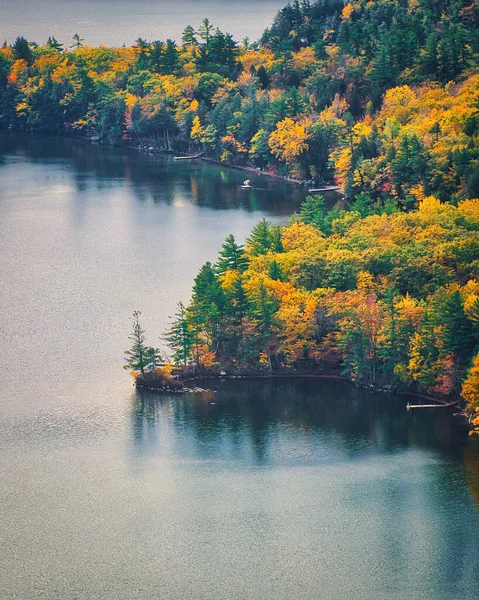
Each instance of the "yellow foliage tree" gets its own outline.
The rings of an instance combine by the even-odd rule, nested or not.
[[[467,377],[462,386],[462,396],[466,402],[468,410],[471,416],[471,422],[474,427],[473,433],[479,434],[479,353],[475,358],[472,367],[469,372]]]
[[[352,15],[354,11],[354,7],[352,3],[348,4],[343,8],[341,16],[343,20],[351,20]]]
[[[202,132],[202,128],[200,119],[198,115],[196,115],[193,120],[193,124],[191,130],[190,136],[194,141],[199,142],[201,141]]]
[[[308,126],[312,123],[308,120],[298,122],[289,117],[277,123],[276,130],[269,136],[269,145],[273,154],[279,159],[290,165],[294,163],[302,153],[308,149]]]

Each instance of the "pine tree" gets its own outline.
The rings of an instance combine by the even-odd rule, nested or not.
[[[186,309],[182,302],[177,303],[177,311],[172,319],[172,324],[166,333],[165,337],[170,347],[174,350],[173,357],[176,363],[180,363],[186,366],[191,356],[194,339],[194,335],[187,315]]]
[[[196,38],[196,33],[194,29],[191,25],[187,25],[187,26],[183,32],[181,40],[182,42],[185,46],[194,45],[198,45],[198,42]]]
[[[60,52],[63,50],[63,45],[59,42],[57,41],[55,37],[51,36],[49,36],[46,45],[50,48],[55,51]]]
[[[145,355],[146,361],[146,365],[147,371],[151,373],[153,378],[155,378],[156,368],[162,361],[162,356],[160,350],[157,348],[148,346],[146,349]]]
[[[83,47],[83,43],[85,40],[83,37],[82,39],[78,33],[75,33],[72,37],[73,44],[69,47],[78,49],[82,47]]]
[[[33,55],[29,44],[26,38],[18,36],[12,46],[14,56],[16,60],[22,59],[26,61],[29,65],[33,60]]]
[[[476,342],[479,342],[479,295],[474,301],[467,311],[467,315],[472,323],[472,330],[473,334],[476,339]]]
[[[441,311],[440,318],[444,325],[444,341],[446,352],[453,352],[460,368],[464,368],[468,366],[472,351],[475,345],[474,339],[472,333],[472,326],[464,311],[463,301],[459,290],[447,295]]]
[[[234,236],[230,233],[225,239],[220,251],[218,260],[215,266],[215,270],[218,275],[224,275],[228,269],[243,272],[247,269],[248,262],[244,252],[244,247],[236,243]]]
[[[224,305],[225,301],[224,294],[211,263],[207,262],[201,269],[194,281],[193,290],[193,297],[192,308],[194,325],[203,329],[211,339],[213,347],[219,342],[221,321],[224,311]]]
[[[134,311],[133,316],[133,330],[129,338],[132,342],[132,345],[130,349],[125,351],[126,362],[123,368],[135,371],[140,371],[142,376],[145,376],[145,370],[151,360],[151,356],[148,353],[148,348],[145,343],[145,332],[140,323],[140,317],[141,313],[138,311]]]
[[[280,266],[276,260],[273,260],[270,264],[268,270],[268,275],[272,280],[283,281],[283,274],[282,270]]]
[[[302,222],[308,225],[312,225],[323,231],[325,214],[325,201],[323,196],[319,195],[317,196],[308,196],[300,205],[299,217]]]
[[[162,65],[161,72],[166,75],[175,74],[180,68],[180,63],[178,51],[176,44],[173,40],[167,39],[162,58]]]
[[[250,236],[246,239],[251,253],[254,256],[267,253],[271,248],[273,244],[273,236],[271,230],[271,225],[264,217],[252,230]]]
[[[165,49],[165,44],[161,41],[157,40],[152,42],[147,49],[141,51],[141,64],[137,66],[144,66],[145,70],[146,69],[152,68],[156,73],[163,73],[163,60]]]
[[[203,19],[202,24],[199,28],[198,33],[205,43],[206,44],[208,44],[212,36],[212,32],[214,29],[214,27],[210,22],[208,18],[204,18],[206,19]]]
[[[278,304],[268,291],[263,281],[262,281],[252,297],[252,307],[251,312],[256,322],[256,339],[262,349],[263,348],[267,357],[269,370],[272,371],[271,351],[270,346],[272,333],[275,322],[275,314],[278,308]]]
[[[271,229],[271,237],[272,241],[271,248],[273,251],[278,253],[284,251],[282,240],[282,236],[281,227],[275,224]]]

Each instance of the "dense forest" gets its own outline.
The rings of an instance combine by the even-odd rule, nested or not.
[[[479,119],[479,2],[475,0],[316,0],[296,0],[280,11],[259,42],[237,41],[205,19],[197,29],[187,25],[180,42],[138,40],[132,48],[88,47],[77,33],[67,47],[52,37],[42,46],[20,37],[0,49],[0,126],[13,130],[85,135],[105,143],[150,146],[166,150],[205,153],[209,158],[306,181],[337,184],[349,200],[349,208],[326,211],[321,197],[309,197],[287,227],[280,228],[263,221],[256,226],[243,247],[228,236],[215,264],[204,264],[194,283],[191,304],[180,305],[167,335],[176,363],[198,370],[260,373],[297,372],[341,374],[358,382],[465,399],[472,412],[479,409],[479,234]],[[147,347],[137,313],[128,367],[145,373],[154,370],[160,359],[156,348]]]
[[[420,200],[418,210],[407,212],[392,207],[388,212],[359,202],[350,210],[325,211],[321,198],[309,197],[287,227],[272,226],[264,219],[252,231],[244,246],[237,244],[233,236],[226,238],[215,264],[206,263],[195,278],[191,303],[186,307],[180,303],[167,336],[175,363],[200,372],[240,374],[305,373],[342,375],[364,385],[422,392],[438,396],[457,398],[462,393],[471,408],[479,408],[479,356],[471,363],[479,348],[479,201],[466,199],[453,206],[430,196]],[[129,368],[151,371],[159,359],[153,348],[145,347],[141,358],[137,351],[145,342],[137,322],[138,344],[131,357]]]
[[[376,201],[393,197],[405,205],[414,202],[414,190],[420,186],[443,201],[479,196],[478,125],[479,2],[475,0],[361,0],[349,3],[342,0],[294,1],[280,12],[258,43],[244,39],[239,43],[205,19],[197,30],[188,25],[180,42],[138,40],[132,48],[87,47],[77,33],[66,48],[51,36],[43,46],[20,38],[0,49],[0,125],[16,130],[84,134],[109,143],[141,144],[187,151],[203,151],[210,157],[229,163],[247,165],[303,180],[338,183],[350,199],[362,191]]]

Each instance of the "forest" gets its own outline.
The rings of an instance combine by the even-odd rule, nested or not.
[[[245,165],[301,180],[336,183],[350,199],[360,192],[380,201],[393,197],[403,204],[414,203],[414,187],[420,186],[443,201],[479,196],[478,143],[478,117],[479,3],[475,0],[361,0],[347,4],[342,0],[294,1],[280,11],[259,42],[237,41],[205,19],[197,29],[188,24],[180,42],[138,39],[133,48],[88,47],[78,33],[63,44],[51,36],[43,46],[20,37],[0,49],[0,125],[13,130],[76,134],[115,144],[143,145],[186,152],[202,150],[211,158],[237,165]]]
[[[309,197],[286,228],[260,222],[243,245],[229,235],[215,264],[205,263],[195,280],[190,305],[180,305],[167,335],[175,363],[205,371],[266,374],[296,372],[338,374],[363,384],[457,398],[462,395],[479,427],[479,2],[475,0],[316,0],[295,0],[282,9],[259,41],[235,40],[206,19],[196,28],[188,24],[180,41],[138,39],[133,47],[89,47],[78,33],[67,44],[51,37],[42,45],[21,37],[0,49],[0,126],[9,130],[85,136],[104,143],[154,147],[166,151],[204,153],[208,158],[312,183],[335,183],[349,201],[347,210],[336,207],[327,211],[321,197]],[[157,349],[145,345],[138,314],[128,366],[137,372],[155,371],[159,358]]]
[[[425,393],[436,397],[457,398],[462,394],[473,414],[479,406],[479,201],[463,200],[455,206],[430,196],[419,198],[418,210],[408,212],[392,207],[385,211],[360,202],[349,210],[325,211],[321,197],[309,197],[287,227],[271,226],[265,219],[255,226],[243,247],[231,235],[226,238],[215,264],[205,263],[194,281],[191,303],[186,307],[180,302],[166,337],[173,352],[172,362],[200,373],[253,374],[336,374],[368,387]],[[147,345],[138,320],[137,335],[128,366],[131,370],[151,372],[159,361],[159,352]]]

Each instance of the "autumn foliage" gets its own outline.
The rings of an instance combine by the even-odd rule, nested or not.
[[[373,200],[384,203],[392,197],[407,209],[431,193],[444,202],[479,196],[478,110],[479,8],[477,1],[449,0],[392,2],[388,0],[346,2],[342,0],[294,1],[281,10],[258,43],[246,39],[240,44],[205,20],[196,29],[188,24],[181,40],[149,41],[139,38],[132,48],[88,47],[79,35],[66,45],[50,37],[45,45],[32,44],[21,37],[0,49],[0,125],[16,130],[86,134],[112,144],[131,144],[193,152],[203,151],[212,158],[240,165],[247,165],[319,183],[336,183],[350,199],[364,192]]]
[[[479,284],[479,200],[466,200],[453,207],[430,196],[421,201],[417,210],[409,213],[393,210],[388,214],[374,207],[358,206],[364,216],[353,205],[349,211],[325,211],[323,203],[316,197],[308,199],[290,225],[279,229],[263,221],[254,228],[244,247],[239,246],[230,235],[223,247],[217,264],[206,263],[195,281],[192,302],[181,315],[191,340],[201,339],[200,356],[192,342],[188,350],[188,362],[232,372],[290,373],[295,372],[340,374],[366,385],[413,390],[445,397],[458,397],[461,392],[474,414],[479,405],[478,362],[470,364],[478,350]]]

